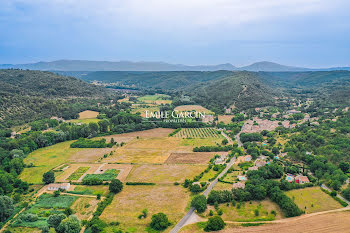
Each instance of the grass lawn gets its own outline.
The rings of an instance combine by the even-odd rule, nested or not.
[[[72,193],[86,195],[93,195],[102,194],[100,195],[105,196],[107,195],[109,191],[108,190],[108,186],[103,185],[95,186],[75,185],[73,191],[69,191]]]
[[[220,182],[219,182],[214,186],[213,190],[227,190],[231,191],[233,186],[232,185],[232,184]]]
[[[77,170],[68,177],[68,180],[73,180],[73,181],[77,180],[88,170],[89,170],[90,167],[79,167]]]
[[[264,200],[259,202],[257,201],[247,202],[243,202],[240,208],[238,208],[238,202],[235,207],[230,203],[228,207],[226,204],[220,204],[219,207],[223,212],[222,219],[225,221],[240,221],[244,222],[244,221],[248,222],[252,221],[269,221],[282,218],[281,211],[277,205],[269,200]],[[216,212],[214,206],[209,206],[208,210],[207,210],[203,216],[209,217],[209,210],[213,210],[215,214]],[[270,212],[274,210],[277,214],[276,217]],[[257,217],[254,210],[258,210],[258,215]]]
[[[100,180],[106,181],[110,181],[116,178],[117,176],[120,172],[120,170],[113,169],[109,169],[107,170],[103,173],[99,174],[88,174],[84,177],[83,182],[84,180],[84,179],[95,178],[102,179]]]
[[[209,179],[213,178],[217,173],[219,171],[215,171],[212,169],[210,169],[209,172],[203,174],[203,177],[198,181],[200,182],[209,181]]]
[[[236,181],[237,177],[238,174],[239,176],[239,172],[238,171],[234,171],[231,173],[227,173],[227,174],[224,179],[224,181],[231,182],[232,182]]]
[[[191,179],[206,169],[207,165],[198,165],[176,164],[166,164],[162,165],[135,165],[127,178],[127,181],[134,182],[142,182],[161,183],[165,183],[184,182],[185,178]]]
[[[169,100],[170,96],[163,94],[157,94],[155,95],[146,95],[138,98],[137,100],[141,102],[150,103],[154,103],[159,105],[162,104],[169,104],[173,101]]]
[[[329,210],[340,208],[342,207],[340,204],[327,194],[322,191],[319,187],[311,187],[309,188],[299,189],[288,191],[286,193],[298,206],[301,210],[303,210],[307,213],[311,213]]]
[[[60,143],[48,147],[41,148],[29,154],[23,161],[27,164],[33,163],[36,167],[25,168],[20,175],[20,179],[27,182],[37,184],[42,182],[42,175],[46,172],[54,168],[63,163],[67,162],[70,156],[73,154],[85,150],[82,148],[70,148],[70,144],[74,141],[68,141]]]
[[[189,191],[180,186],[168,185],[156,185],[154,186],[125,186],[123,190],[115,196],[111,204],[105,209],[100,218],[108,223],[116,221],[120,222],[120,227],[123,231],[132,232],[145,232],[151,220],[151,215],[161,212],[165,213],[168,216],[169,220],[172,224],[169,229],[177,223],[185,214],[185,209],[190,198]],[[144,209],[148,209],[148,217],[145,219],[138,219],[138,217]]]

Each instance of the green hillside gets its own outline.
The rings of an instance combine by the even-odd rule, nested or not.
[[[256,73],[250,72],[233,72],[231,76],[209,82],[203,85],[193,88],[193,92],[189,90],[188,94],[192,97],[194,101],[208,108],[217,112],[223,111],[224,108],[234,105],[237,109],[244,109],[261,106],[272,105],[274,101],[273,97],[280,96],[280,92],[271,88],[262,81]]]
[[[233,73],[230,71],[216,71],[212,72],[190,71],[157,72],[135,72],[113,71],[102,71],[98,72],[92,72],[80,77],[84,80],[89,81],[96,80],[111,83],[118,83],[122,85],[133,85],[139,88],[150,88],[173,89],[177,89],[204,82],[221,78],[226,77]]]
[[[7,127],[20,124],[45,117],[58,116],[69,118],[75,117],[80,109],[84,109],[92,103],[97,101],[95,99],[106,95],[105,89],[100,88],[75,78],[61,76],[48,72],[21,70],[0,70],[0,117],[2,124],[6,121],[6,125],[0,125]]]

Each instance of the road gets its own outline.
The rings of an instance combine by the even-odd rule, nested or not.
[[[350,206],[350,202],[346,199],[340,195],[338,194],[337,193],[337,197],[348,204],[349,208]],[[327,186],[323,184],[322,183],[321,188],[328,190],[330,192],[332,192],[332,190],[327,187]]]
[[[228,169],[232,167],[236,161],[236,158],[232,158],[230,162],[229,162],[224,170],[218,175],[214,181],[212,181],[205,191],[202,193],[207,197],[210,192],[218,182],[219,178],[221,178],[228,170]],[[192,206],[189,211],[186,214],[176,225],[170,232],[171,233],[177,233],[182,227],[186,225],[187,221],[195,214],[195,210]],[[232,144],[234,144],[233,143],[232,139],[227,136],[223,131],[221,131],[222,135],[226,138],[227,138],[229,143]],[[242,146],[239,144],[240,142],[239,140],[238,144],[238,146]],[[238,137],[238,135],[235,136]]]

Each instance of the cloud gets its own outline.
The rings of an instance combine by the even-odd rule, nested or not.
[[[168,61],[169,56],[175,62],[183,62],[188,58],[191,63],[198,63],[196,59],[204,61],[207,59],[209,63],[237,61],[243,57],[255,61],[261,59],[271,59],[271,50],[275,51],[275,55],[281,52],[276,61],[289,54],[303,54],[304,48],[314,48],[307,51],[308,55],[322,52],[324,46],[312,47],[315,42],[328,45],[336,41],[337,52],[347,53],[349,46],[343,49],[346,40],[350,40],[349,8],[350,4],[349,0],[97,0],[0,0],[0,29],[2,33],[0,40],[0,46],[13,56],[32,56],[37,55],[38,59],[46,60],[45,53],[49,53],[50,57],[65,58],[96,59],[103,57],[119,59],[154,59]]]

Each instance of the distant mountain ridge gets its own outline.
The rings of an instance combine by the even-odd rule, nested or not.
[[[214,65],[193,65],[173,64],[162,62],[143,62],[121,61],[114,62],[110,61],[99,61],[77,60],[56,60],[58,61],[32,63],[26,64],[0,64],[0,69],[5,69],[14,68],[36,70],[63,71],[215,71],[219,70],[236,71],[253,71],[257,72],[261,71],[272,72],[289,72],[335,70],[350,70],[350,67],[339,67],[319,69],[314,69],[299,67],[287,66],[272,62],[265,61],[257,62],[247,66],[237,67],[229,63]]]

